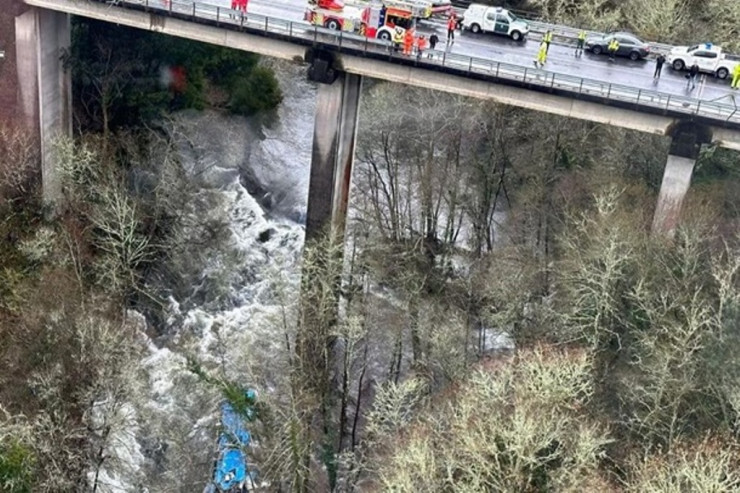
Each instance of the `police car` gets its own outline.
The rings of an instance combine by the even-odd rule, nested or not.
[[[507,36],[516,41],[523,41],[529,32],[529,26],[527,22],[518,18],[508,10],[501,7],[492,7],[480,4],[471,4],[464,13],[462,25],[463,29],[468,30],[475,34],[486,32],[503,35]]]
[[[734,72],[735,67],[740,62],[740,58],[736,56],[724,53],[721,47],[710,43],[703,43],[703,44],[692,46],[680,46],[672,48],[667,57],[667,61],[672,68],[677,71],[685,70],[695,64],[699,67],[700,72],[711,74],[720,79],[725,79]]]

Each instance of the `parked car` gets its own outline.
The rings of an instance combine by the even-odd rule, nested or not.
[[[689,47],[685,46],[674,47],[669,53],[667,57],[667,61],[674,70],[680,71],[686,69],[695,63],[698,65],[700,72],[712,74],[721,79],[726,79],[733,71],[735,67],[740,61],[740,57],[732,55],[728,55],[723,52],[721,47],[710,43],[706,43]]]
[[[630,58],[632,61],[643,59],[649,54],[650,50],[649,45],[630,33],[618,32],[606,34],[602,36],[595,36],[587,38],[585,44],[586,50],[591,52],[596,55],[604,53],[608,54],[608,46],[615,37],[619,43],[619,48],[616,55]]]
[[[500,7],[492,7],[480,4],[471,4],[467,9],[463,15],[462,28],[468,30],[475,34],[487,32],[508,36],[515,41],[523,41],[529,32],[529,26],[527,22],[520,19],[509,11]]]

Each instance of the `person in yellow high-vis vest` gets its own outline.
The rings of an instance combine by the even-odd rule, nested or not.
[[[579,56],[583,54],[584,46],[586,38],[586,32],[585,30],[581,30],[578,35],[577,42],[577,44],[575,52],[575,56]]]
[[[731,87],[732,89],[736,89],[740,88],[740,63],[738,63],[733,70]]]
[[[543,41],[546,45],[546,52],[549,53],[549,48],[550,44],[552,41],[552,32],[549,30],[547,30],[544,35],[543,37]]]
[[[543,39],[540,45],[536,58],[534,62],[535,67],[540,68],[544,67],[547,57],[547,45]]]
[[[612,38],[608,45],[608,49],[610,60],[610,61],[614,61],[616,55],[619,49],[620,44],[618,40],[617,40],[616,37]]]
[[[404,40],[404,31],[400,28],[395,28],[393,32],[393,51],[396,52],[400,51],[401,46]]]

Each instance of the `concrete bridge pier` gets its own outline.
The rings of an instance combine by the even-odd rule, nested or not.
[[[337,78],[332,82],[319,84],[314,130],[306,226],[306,242],[319,238],[322,234],[331,233],[334,241],[342,241],[345,225],[358,121],[362,76],[340,72],[332,76]]]
[[[72,108],[71,77],[69,71],[65,70],[61,58],[64,50],[69,49],[71,42],[70,16],[64,13],[38,8],[31,8],[15,18],[16,60],[18,84],[19,110],[27,126],[38,134],[40,146],[43,202],[50,204],[57,202],[61,194],[61,187],[58,174],[58,158],[55,146],[56,140],[62,136],[72,136]]]
[[[673,128],[669,134],[672,138],[671,144],[652,224],[652,233],[672,237],[679,222],[682,204],[690,185],[694,167],[702,145],[711,142],[711,132],[708,128],[689,122],[683,122]]]
[[[302,422],[300,440],[313,446],[306,449],[300,461],[312,472],[304,476],[299,488],[303,491],[311,491],[318,488],[309,478],[321,478],[317,483],[328,484],[326,469],[320,467],[311,458],[309,450],[334,439],[325,431],[332,386],[332,375],[336,370],[336,361],[341,361],[333,331],[338,321],[344,234],[357,129],[362,77],[333,69],[331,57],[312,60],[308,78],[319,82],[315,119],[302,272],[299,326],[295,341],[295,391]]]

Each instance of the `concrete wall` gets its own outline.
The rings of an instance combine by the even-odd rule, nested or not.
[[[58,199],[61,192],[57,169],[57,157],[55,149],[55,142],[59,136],[71,136],[71,106],[72,102],[70,74],[66,71],[60,58],[64,50],[70,47],[70,15],[49,10],[33,8],[15,18],[16,51],[18,84],[17,115],[31,128],[38,133],[40,140],[42,183],[44,200],[48,203],[53,203]]]
[[[37,135],[39,131],[39,106],[38,73],[39,62],[38,51],[38,35],[39,29],[36,9],[31,9],[15,18],[15,54],[17,77],[14,85],[16,89],[15,116]]]
[[[54,202],[59,198],[61,191],[57,170],[58,158],[54,142],[61,136],[72,136],[72,107],[71,76],[69,72],[64,70],[63,64],[60,58],[64,50],[69,49],[71,32],[69,15],[40,8],[37,12],[38,18],[38,37],[39,41],[38,54],[39,66],[38,70],[39,100],[39,117],[40,127],[43,194],[45,202]]]
[[[16,118],[18,111],[17,105],[19,88],[16,63],[18,59],[16,41],[16,17],[31,9],[20,0],[0,0],[0,50],[5,51],[5,58],[0,61],[0,121],[11,121]]]
[[[346,217],[359,113],[359,106],[362,78],[353,74],[341,74],[333,84],[320,84],[318,89],[313,141],[306,228],[306,239],[311,240],[328,232],[329,226],[335,235],[343,234]]]
[[[652,225],[652,232],[656,234],[662,234],[669,237],[673,235],[678,224],[680,217],[682,203],[689,189],[696,160],[669,154],[666,165]]]

